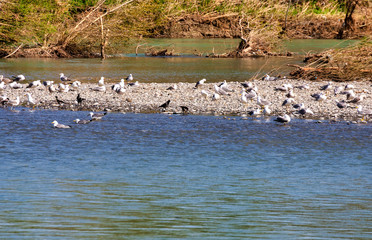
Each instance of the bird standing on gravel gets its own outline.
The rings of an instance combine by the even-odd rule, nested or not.
[[[206,79],[204,78],[200,80],[199,80],[194,87],[194,89],[198,88],[199,87],[205,83]]]
[[[164,111],[169,105],[170,104],[170,100],[167,100],[166,102],[159,106],[159,108],[163,108]]]

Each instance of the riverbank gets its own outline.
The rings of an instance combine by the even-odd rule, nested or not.
[[[268,106],[272,113],[264,113],[257,103],[257,98],[243,102],[241,97],[242,85],[238,82],[228,82],[228,87],[231,91],[226,95],[219,94],[219,98],[214,100],[215,88],[214,83],[207,83],[196,89],[194,83],[139,83],[139,86],[126,86],[125,91],[120,95],[110,88],[115,83],[107,83],[105,92],[93,91],[97,84],[83,83],[78,89],[64,93],[56,92],[51,93],[43,86],[36,88],[24,88],[28,85],[23,84],[23,88],[17,89],[6,88],[1,94],[12,100],[20,96],[22,106],[34,107],[27,102],[26,93],[30,93],[35,101],[35,108],[45,109],[66,110],[106,111],[121,112],[146,113],[166,112],[170,114],[177,113],[182,113],[200,115],[224,115],[229,116],[236,115],[250,118],[250,112],[258,109],[262,112],[253,117],[266,116],[273,116],[289,114],[294,118],[308,118],[312,119],[360,121],[363,116],[357,112],[356,106],[360,105],[369,110],[372,105],[372,87],[371,82],[348,82],[355,94],[354,99],[363,95],[362,100],[355,103],[347,103],[345,108],[337,108],[336,101],[346,100],[346,95],[341,93],[345,90],[346,83],[332,83],[329,91],[319,89],[329,82],[316,82],[300,80],[281,79],[273,81],[259,80],[252,81],[259,95],[270,103]],[[291,84],[293,88],[293,102],[287,106],[281,106],[287,98],[288,91],[277,90],[285,84]],[[292,105],[304,103],[305,108],[310,109],[313,113],[300,114]],[[327,99],[318,101],[310,95],[323,93]],[[84,99],[81,104],[77,103],[76,99],[78,94]],[[168,108],[158,107],[170,100]],[[59,103],[55,100],[57,96],[64,103]],[[335,96],[335,88],[340,89],[339,93]],[[208,97],[202,94],[202,90],[208,93]],[[181,106],[187,107],[188,110],[182,111]],[[372,120],[365,117],[368,122]]]

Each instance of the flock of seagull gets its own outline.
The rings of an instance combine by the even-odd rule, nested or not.
[[[326,84],[319,88],[319,92],[311,95],[314,101],[323,101],[327,99],[327,93],[333,90],[334,95],[342,94],[346,96],[345,100],[337,101],[335,105],[340,109],[348,107],[348,104],[360,104],[366,96],[364,93],[357,95],[352,84],[347,84],[343,87],[337,86],[333,86],[331,81]],[[262,97],[257,87],[253,82],[241,82],[240,101],[244,104],[248,104],[249,102],[256,101],[258,108],[247,113],[251,116],[265,115],[269,115],[273,112],[270,108],[271,102]],[[309,85],[294,86],[288,83],[278,87],[274,87],[275,91],[283,92],[287,98],[280,104],[288,110],[288,108],[293,108],[296,114],[305,115],[314,115],[313,111],[309,108],[306,108],[304,103],[296,104],[294,100],[295,95],[293,91],[294,88],[303,89],[309,89]],[[50,92],[67,92],[71,90],[77,90],[81,85],[81,81],[75,81],[60,72],[60,82],[57,86],[53,81],[43,81],[37,80],[28,84],[25,88],[34,88],[43,86]],[[213,85],[213,94],[203,89],[200,91],[201,95],[214,101],[220,99],[222,95],[229,95],[233,91],[225,79],[222,83]],[[20,82],[26,79],[23,75],[18,75],[11,78],[6,78],[0,75],[0,94],[5,88],[16,89],[24,87]],[[133,82],[134,79],[131,73],[129,76],[117,83],[111,86],[112,91],[121,94],[125,93],[127,86],[139,86],[139,81]],[[10,99],[5,96],[1,96],[0,101],[3,106],[8,106],[12,109],[20,104],[20,97],[18,96],[14,99]],[[75,124],[87,124],[95,120],[101,119],[108,112],[100,113],[95,113],[91,112],[89,120],[74,119]],[[91,91],[106,92],[105,79],[101,76],[96,87],[91,88]],[[275,118],[274,121],[281,123],[288,123],[292,120],[289,114],[284,114]],[[363,117],[368,117],[372,116],[372,111],[364,109],[359,105],[357,105],[357,113]],[[35,107],[37,104],[30,93],[26,93],[27,99],[27,104]],[[71,128],[71,126],[58,123],[55,119],[52,123],[55,128]],[[194,89],[201,89],[207,79],[201,79],[195,84]],[[275,81],[279,78],[266,75],[261,79],[265,81]],[[170,105],[170,99],[158,107],[164,110]],[[80,105],[85,99],[78,94],[76,101]],[[183,113],[188,113],[189,110],[187,106],[180,106]],[[65,103],[56,96],[55,96],[57,104]],[[175,84],[166,90],[173,90],[177,89],[177,85]]]

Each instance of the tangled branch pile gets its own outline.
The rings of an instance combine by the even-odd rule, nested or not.
[[[314,54],[306,57],[305,61],[309,64],[304,67],[296,66],[296,70],[292,71],[290,75],[297,78],[303,78],[313,80],[322,80],[326,79],[336,81],[346,81],[363,80],[372,81],[372,37],[368,37],[355,46],[336,50],[332,49],[318,54]]]

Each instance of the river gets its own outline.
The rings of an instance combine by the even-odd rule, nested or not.
[[[271,118],[253,118],[180,115],[117,113],[109,113],[101,120],[85,125],[73,125],[73,129],[54,129],[51,124],[53,120],[72,125],[75,118],[87,119],[88,112],[74,111],[31,110],[20,107],[16,113],[0,107],[0,205],[0,238],[5,239],[248,239],[370,239],[372,230],[372,124],[348,124],[344,122],[333,123],[294,119],[287,125],[276,124]],[[234,81],[246,80],[259,71],[269,71],[274,66],[283,66],[290,62],[300,62],[300,58],[238,59],[212,59],[187,56],[172,58],[151,58],[140,56],[124,56],[103,61],[92,59],[10,59],[0,61],[1,74],[10,75],[24,73],[28,79],[57,80],[60,72],[90,81],[102,76],[112,79],[121,78],[132,72],[138,80],[163,82],[194,81],[204,77],[211,81],[229,80]]]

